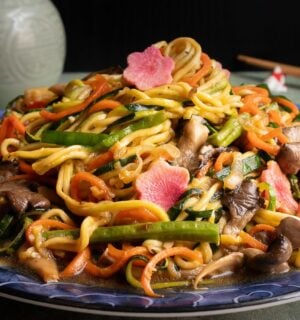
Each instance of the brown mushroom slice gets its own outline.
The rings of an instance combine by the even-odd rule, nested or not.
[[[243,265],[244,255],[243,253],[239,252],[234,252],[221,258],[206,265],[197,276],[195,279],[194,284],[194,288],[196,289],[198,285],[202,280],[205,276],[211,275],[217,271],[221,271],[223,272],[228,271],[232,271],[236,269],[241,267]]]
[[[230,219],[223,229],[223,234],[228,234],[235,235],[239,233],[253,217],[258,207],[259,195],[256,183],[251,180],[244,180],[240,186],[233,190],[225,193],[222,199],[222,204],[229,209],[230,215]]]
[[[242,250],[245,255],[246,262],[246,266],[253,270],[258,271],[262,273],[274,273],[286,271],[288,270],[286,264],[292,253],[292,245],[288,238],[280,234],[271,244],[267,252],[265,253],[259,250],[253,251],[255,250]]]
[[[281,221],[277,229],[278,234],[281,234],[288,238],[292,244],[293,248],[293,249],[300,248],[300,219],[296,219],[291,217],[287,217]]]
[[[186,168],[191,172],[193,172],[199,167],[200,161],[198,157],[198,151],[204,144],[207,140],[209,132],[207,128],[203,123],[203,119],[199,116],[194,115],[185,125],[183,129],[183,133],[178,142],[178,147],[181,153],[181,155],[178,160],[178,164]]]
[[[288,142],[300,142],[300,126],[298,125],[294,125],[296,126],[291,126],[283,128],[282,130],[284,135],[288,138]]]
[[[282,146],[276,158],[277,161],[280,166],[280,167],[285,174],[297,174],[300,169],[300,142],[295,142],[293,143],[288,143]]]
[[[54,282],[58,281],[59,277],[59,273],[57,265],[53,257],[49,255],[44,257],[39,253],[32,247],[27,248],[24,244],[18,251],[18,257],[20,262],[36,272],[45,282]]]

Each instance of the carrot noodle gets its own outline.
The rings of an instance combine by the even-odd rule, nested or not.
[[[79,172],[72,178],[70,188],[71,196],[75,199],[80,201],[81,200],[80,189],[80,184],[84,181],[88,182],[91,186],[97,187],[101,192],[104,200],[111,200],[112,198],[112,194],[111,192],[105,183],[101,178],[97,177],[92,174],[88,172]]]
[[[186,78],[185,78],[182,80],[193,86],[196,86],[198,82],[210,72],[212,66],[212,62],[208,55],[204,53],[203,52],[201,56],[202,66],[197,73],[196,72],[193,76]]]
[[[222,152],[218,157],[214,165],[214,169],[215,171],[219,171],[223,169],[224,165],[228,165],[232,162],[233,158],[233,154],[229,152]]]
[[[92,160],[92,161],[87,164],[87,171],[91,171],[104,165],[109,162],[113,160],[114,153],[109,150],[110,151],[104,152],[106,153],[102,153],[97,157]]]
[[[152,290],[150,282],[151,280],[152,274],[155,270],[155,266],[156,266],[158,262],[171,256],[178,255],[188,259],[200,261],[198,262],[203,263],[203,259],[201,253],[198,251],[194,251],[185,247],[171,247],[173,248],[166,249],[158,253],[150,259],[143,271],[141,279],[141,283],[144,290],[147,295],[153,297],[161,297]]]
[[[258,249],[262,251],[266,252],[268,248],[268,246],[261,242],[257,240],[249,234],[243,231],[241,231],[240,234],[239,234],[244,244],[245,244],[251,247],[252,248]]]
[[[286,107],[290,110],[294,118],[298,113],[299,115],[299,110],[297,106],[295,104],[288,100],[284,98],[280,97],[275,97],[273,100],[279,104]]]
[[[93,105],[89,110],[88,114],[90,114],[104,110],[109,109],[113,109],[121,105],[121,103],[117,101],[113,100],[105,99],[103,100],[101,100]]]
[[[83,271],[91,257],[91,255],[90,248],[85,248],[84,250],[76,254],[76,255],[73,259],[64,269],[60,274],[60,279],[64,279],[75,276]]]
[[[252,237],[255,233],[264,231],[273,233],[276,232],[276,229],[272,226],[265,224],[258,224],[254,226],[249,230],[249,233]]]
[[[262,139],[258,137],[256,133],[252,132],[247,132],[247,138],[253,147],[255,147],[258,149],[263,150],[268,153],[272,155],[276,155],[277,154],[279,150],[279,146],[277,145],[272,145],[263,141]]]

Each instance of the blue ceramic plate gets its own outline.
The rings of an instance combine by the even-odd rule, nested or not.
[[[6,267],[0,267],[0,296],[24,302],[60,309],[88,313],[119,316],[168,317],[208,315],[221,314],[249,310],[300,300],[300,272],[295,271],[275,276],[262,280],[238,284],[221,286],[195,291],[164,290],[164,298],[152,298],[144,296],[142,292],[130,288],[126,289],[114,289],[70,283],[43,283],[35,278],[28,276]]]

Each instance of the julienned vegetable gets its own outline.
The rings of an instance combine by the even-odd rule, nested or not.
[[[68,145],[66,146],[75,145],[93,146],[97,149],[108,149],[118,141],[135,131],[142,129],[146,129],[159,124],[166,120],[166,115],[162,111],[141,119],[118,131],[114,132],[110,134],[98,134],[81,132],[53,131],[49,130],[42,133],[41,141],[47,143],[51,143],[61,145]]]
[[[253,155],[242,160],[242,174],[245,176],[250,173],[259,169],[262,165],[262,163],[259,156],[257,155]],[[225,167],[216,173],[216,177],[221,180],[222,180],[230,174],[230,168],[231,167],[227,166]]]
[[[126,241],[149,239],[155,239],[165,241],[174,240],[203,241],[213,243],[219,243],[219,226],[208,222],[196,221],[165,221],[167,222],[144,223],[120,226],[102,227],[98,227],[93,233],[90,239],[91,244],[101,242],[107,243],[119,241],[126,239]],[[74,229],[72,230],[57,230],[44,232],[43,236],[47,239],[60,236],[65,236],[63,237],[71,236],[76,239],[79,235],[79,229]]]
[[[213,144],[214,146],[225,147],[229,146],[232,142],[239,138],[242,133],[242,127],[237,117],[232,116],[224,125],[221,130],[213,134],[209,137],[209,142]]]

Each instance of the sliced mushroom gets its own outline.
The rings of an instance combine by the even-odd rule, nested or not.
[[[233,190],[225,193],[222,199],[222,204],[229,209],[230,215],[230,219],[223,229],[223,234],[230,234],[234,235],[241,231],[252,218],[257,210],[259,201],[259,195],[257,187],[255,183],[251,180],[244,180],[240,186]]]
[[[300,142],[300,127],[299,125],[297,126],[298,125],[294,126],[286,127],[282,129],[283,133],[288,139],[288,141],[289,143],[294,142]]]
[[[181,153],[180,157],[178,160],[178,164],[186,168],[191,172],[194,172],[199,166],[198,152],[201,147],[206,141],[208,137],[209,131],[203,123],[203,119],[199,116],[193,116],[185,125],[183,129],[183,133],[178,142],[178,147]]]
[[[24,213],[28,209],[34,208],[35,209],[46,209],[50,207],[50,201],[41,194],[30,190],[27,182],[23,181],[7,181],[0,184],[0,194],[6,197],[10,204],[12,209],[17,213]]]
[[[273,273],[281,272],[286,270],[286,263],[290,257],[292,253],[293,249],[292,250],[292,245],[288,238],[282,235],[278,235],[276,239],[271,243],[267,252],[265,253],[259,250],[242,250],[245,255],[246,262],[246,266],[253,270],[258,271],[264,273]]]
[[[27,246],[23,244],[18,251],[18,256],[20,263],[21,263],[36,271],[39,276],[46,282],[54,282],[58,281],[59,277],[59,273],[57,265],[54,259],[51,255],[47,256],[42,256],[32,247],[27,248]]]
[[[300,219],[296,219],[291,217],[287,217],[281,221],[277,229],[278,234],[281,234],[288,238],[292,244],[292,245],[294,249],[299,248],[300,248]]]
[[[277,162],[278,162],[282,170],[285,174],[297,174],[300,169],[300,142],[295,142],[293,143],[288,143],[282,146],[276,158]]]
[[[243,265],[244,254],[240,252],[234,252],[208,264],[204,267],[195,279],[194,284],[194,288],[197,288],[198,285],[201,280],[205,277],[209,275],[211,275],[217,271],[220,273],[221,272],[232,271],[239,268]]]

